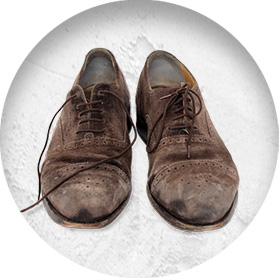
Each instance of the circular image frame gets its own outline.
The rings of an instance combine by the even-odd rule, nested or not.
[[[269,99],[268,103],[260,97],[257,97],[259,102],[263,104],[263,101],[266,105],[264,107],[269,108],[265,110],[270,111],[270,112],[264,112],[265,116],[271,123],[271,117],[273,119],[273,128],[276,131],[269,131],[268,136],[268,143],[257,134],[253,134],[255,136],[259,136],[259,141],[264,141],[268,145],[265,146],[263,152],[268,152],[267,157],[270,156],[271,163],[269,163],[269,167],[272,167],[272,171],[268,175],[266,173],[267,179],[259,184],[262,184],[254,190],[259,192],[257,198],[250,193],[250,187],[247,188],[243,187],[244,195],[242,196],[244,200],[250,198],[246,208],[242,202],[243,208],[237,209],[237,216],[234,217],[235,228],[232,224],[223,229],[220,232],[207,233],[208,238],[203,239],[203,233],[193,234],[193,233],[187,234],[185,233],[183,239],[181,239],[181,232],[175,231],[167,225],[153,212],[148,203],[145,202],[145,194],[143,190],[138,191],[139,188],[135,182],[141,182],[141,187],[146,178],[143,178],[147,172],[145,173],[146,170],[141,170],[141,172],[134,172],[133,183],[137,189],[135,192],[130,203],[135,205],[144,207],[129,218],[127,215],[132,215],[128,213],[131,213],[137,209],[130,205],[130,210],[126,211],[123,215],[127,216],[121,219],[126,219],[122,223],[120,220],[113,224],[112,227],[104,230],[104,232],[94,233],[91,233],[92,235],[101,236],[109,238],[110,234],[107,232],[110,231],[116,233],[116,229],[120,229],[121,224],[123,226],[123,223],[131,224],[132,220],[137,220],[138,217],[138,222],[149,220],[157,228],[157,233],[163,228],[163,235],[165,238],[175,238],[175,241],[177,237],[178,245],[183,240],[189,245],[185,249],[188,248],[190,253],[192,251],[191,248],[196,251],[203,244],[203,248],[209,241],[217,238],[218,235],[224,237],[224,244],[218,243],[212,245],[217,247],[215,250],[207,247],[200,252],[201,259],[195,258],[188,258],[189,257],[176,254],[176,251],[172,251],[171,248],[165,248],[162,252],[158,252],[157,256],[163,256],[164,253],[169,252],[168,257],[169,264],[164,262],[163,257],[160,260],[152,269],[147,272],[147,275],[138,275],[143,278],[144,276],[159,276],[174,273],[179,271],[188,268],[204,261],[218,252],[217,248],[221,250],[223,248],[233,241],[246,227],[253,218],[261,205],[269,188],[275,165],[278,150],[278,126],[274,109],[271,97],[265,81],[259,70],[250,56],[237,41],[231,46],[231,51],[235,46],[240,52],[237,52],[244,60],[246,66],[245,69],[250,69],[253,72],[249,74],[244,71],[245,73],[242,73],[240,75],[245,74],[246,73],[246,79],[248,76],[251,80],[256,76],[261,79],[257,82],[262,83],[261,88],[259,89],[267,93],[269,98],[266,95],[264,99]],[[43,127],[47,127],[47,124],[50,118],[50,114],[45,118],[45,121],[38,115],[38,119],[42,120],[42,133],[41,132],[39,138],[36,138],[36,135],[31,135],[31,139],[35,141],[30,141],[37,144],[33,148],[34,149],[34,156],[31,157],[30,161],[25,159],[29,154],[19,143],[13,146],[17,148],[23,162],[22,163],[31,167],[29,171],[25,170],[15,169],[16,174],[12,172],[10,174],[6,171],[6,175],[13,195],[20,208],[23,208],[27,202],[34,201],[35,194],[36,176],[34,176],[36,168],[34,169],[35,160],[41,147],[38,143],[42,143],[42,139],[44,138]],[[103,45],[114,51],[118,60],[120,60],[121,67],[126,69],[124,72],[126,77],[128,77],[128,83],[132,95],[135,92],[135,86],[140,73],[139,69],[142,67],[145,60],[145,58],[150,51],[153,50],[149,41],[142,38],[146,38],[142,36],[138,36],[136,40],[131,40],[132,44],[129,44],[129,41],[124,41],[124,44],[118,47],[104,40]],[[223,139],[228,139],[227,128],[223,128],[219,121],[224,116],[225,120],[223,120],[225,123],[231,123],[231,119],[228,116],[226,116],[227,108],[221,109],[221,112],[217,114],[213,113],[217,111],[217,105],[212,103],[210,105],[214,95],[214,99],[219,96],[219,93],[222,91],[218,89],[217,93],[208,90],[213,88],[213,84],[207,83],[207,85],[204,84],[203,81],[208,81],[205,75],[211,73],[214,67],[211,68],[206,62],[206,65],[203,65],[204,73],[198,70],[201,66],[197,65],[190,58],[189,63],[185,63],[192,66],[190,68],[194,70],[199,83],[202,86],[202,92],[205,93],[206,104],[207,103],[207,108],[209,103],[209,110],[212,118],[214,119],[214,123],[217,125],[219,133],[221,133]],[[4,128],[8,132],[11,127],[9,127],[6,120],[9,119],[10,114],[15,112],[9,112],[9,105],[14,97],[10,93],[15,93],[17,84],[19,84],[21,81],[26,87],[28,91],[30,88],[27,82],[29,80],[29,76],[24,76],[24,74],[28,75],[27,72],[28,64],[34,64],[34,67],[36,67],[32,60],[32,57],[35,58],[40,56],[40,51],[44,51],[43,45],[48,42],[47,38],[52,38],[53,35],[51,33],[43,39],[41,43],[33,50],[33,52],[28,56],[27,61],[24,62],[13,83],[5,107],[2,120],[2,130]],[[66,93],[70,86],[71,87],[71,80],[81,63],[83,56],[87,53],[80,50],[76,58],[72,53],[71,58],[74,57],[75,62],[73,63],[74,69],[71,72],[69,77],[66,76],[65,82],[61,73],[51,73],[51,71],[47,74],[47,79],[54,79],[55,85],[60,92],[65,92]],[[8,145],[7,140],[13,140],[13,137],[17,139],[30,139],[30,134],[17,134],[17,130],[13,131],[10,139],[8,134],[8,138],[4,139],[1,132],[1,150],[2,150],[3,165],[6,170],[12,170],[6,167],[12,166],[14,168],[15,165],[13,165],[16,162],[16,158],[8,159],[4,155],[10,153],[9,146],[8,147],[4,145]],[[35,213],[26,214],[26,218],[30,224],[38,232],[36,229],[37,223],[43,217],[44,222],[40,224],[44,229],[47,229],[49,224],[48,218],[43,214],[43,209],[39,210],[38,214]],[[185,61],[186,57],[189,58],[188,56],[180,55],[180,51],[184,46],[177,46],[176,51],[174,46],[174,50],[168,45],[168,47],[159,43],[155,43],[156,48],[163,48],[179,54],[178,57],[182,58],[183,63]],[[145,149],[144,145],[138,141],[134,152],[136,160],[144,162],[142,159]],[[127,56],[120,50],[123,45],[126,46],[125,49],[131,49],[131,53],[137,54],[138,57],[136,62],[125,64],[126,59],[133,60],[129,55]],[[67,69],[66,63],[67,59],[63,58],[63,54],[60,60],[54,62],[53,69]],[[232,148],[240,139],[237,139],[236,142],[231,142],[231,140],[225,140],[226,143],[230,147],[230,151],[233,151],[234,158],[241,158],[244,161],[238,150],[235,150]],[[111,273],[122,276],[138,276],[136,271],[124,272],[119,266],[117,270]],[[38,233],[54,247],[58,245],[51,239],[54,239],[55,233],[54,236],[47,236],[48,231]],[[61,104],[65,96],[63,93],[61,96],[55,97],[55,92],[51,93],[55,103]],[[16,182],[12,178],[23,178],[21,177],[23,173],[26,174],[26,181],[22,185],[17,179]],[[75,235],[75,239],[77,236],[85,236],[86,233],[81,233],[75,230],[71,231],[73,239]],[[39,81],[42,76],[46,78],[46,73],[42,74],[39,73],[38,69],[29,71],[29,75],[37,71]],[[147,243],[148,240],[141,242],[142,250],[149,248],[152,244]],[[26,128],[20,122],[13,122],[13,125],[18,129],[23,129]],[[64,229],[59,229],[55,225],[52,231],[56,231],[58,233],[66,233]],[[136,236],[130,236],[130,240],[137,240],[137,232],[135,232],[131,229],[130,234],[134,233]],[[33,132],[39,128],[32,121],[30,121]],[[139,263],[138,271],[142,270],[145,264],[144,261]],[[45,61],[53,60],[53,57],[47,55],[44,57]],[[47,104],[47,110],[52,110],[54,103]],[[138,223],[133,224],[137,231],[142,228]],[[124,10],[125,3],[120,3],[119,10]],[[160,5],[162,7],[169,4],[150,4],[159,7]],[[219,51],[229,45],[228,41],[226,44],[220,47]],[[80,263],[82,262],[80,260],[75,260],[75,256],[67,256]],[[109,273],[99,268],[91,268],[102,272]],[[133,44],[138,46],[140,45],[138,52],[135,48],[133,49]],[[172,254],[177,255],[174,262],[170,260],[172,259]],[[33,95],[34,105],[36,105],[36,95]],[[90,267],[91,262],[87,261],[85,266]],[[94,244],[96,240],[93,238],[88,239]],[[116,257],[118,250],[117,248],[114,248],[115,256]],[[141,19],[146,18],[140,13],[139,20]],[[100,9],[106,7],[107,5],[99,7],[93,9]],[[67,252],[61,249],[59,251],[67,255]],[[132,114],[135,114],[135,107],[132,108]],[[150,7],[144,6],[148,10],[154,9]],[[238,65],[235,65],[233,61],[233,69],[235,67],[238,68]],[[250,99],[246,101],[248,105],[252,100]],[[232,38],[230,34],[226,33],[228,37],[227,38]],[[270,147],[267,147],[269,144],[273,146],[272,151]],[[153,17],[151,12],[147,18]],[[165,8],[170,15],[170,9]],[[97,15],[103,13],[97,10]],[[54,30],[59,34],[59,28]],[[27,145],[29,149],[32,150],[32,146]],[[26,94],[26,92],[22,94],[19,98],[23,98],[23,94]],[[77,17],[72,18],[79,22]],[[132,106],[136,106],[133,104],[133,95],[132,96]],[[155,245],[157,240],[152,239]],[[163,8],[158,10],[163,13]],[[159,271],[158,274],[151,270]],[[52,65],[49,62],[44,65]],[[23,115],[23,119],[29,118]],[[101,248],[99,253],[104,252]],[[117,222],[120,223],[120,226],[116,225]],[[138,3],[139,7],[133,6],[139,8],[140,11],[140,4]],[[112,16],[112,11],[108,14]],[[205,27],[205,23],[200,25]],[[246,68],[250,66],[254,69]],[[216,76],[220,72],[217,70]],[[257,96],[257,91],[253,97]],[[243,180],[245,186],[247,182]],[[97,45],[90,42],[93,46]],[[202,55],[201,59],[206,58]],[[225,77],[229,80],[231,77]],[[180,9],[180,7],[176,6],[177,9]],[[89,11],[86,11],[85,14],[89,13]],[[133,3],[133,5],[137,5],[137,3]],[[67,26],[67,22],[63,24]],[[218,30],[222,30],[219,26]],[[239,107],[241,103],[237,103]],[[147,167],[147,159],[145,163]],[[179,263],[179,265],[175,265],[175,263]],[[209,32],[210,27],[207,27]],[[200,35],[199,30],[196,30]],[[237,131],[242,134],[242,131]],[[125,259],[125,256],[122,256],[123,259]],[[49,50],[55,51],[51,48]],[[240,91],[241,94],[245,92]],[[212,96],[208,93],[211,92]],[[210,238],[211,234],[213,239]],[[41,65],[37,65],[40,68]],[[229,75],[232,73],[229,71]],[[58,79],[57,76],[61,76]],[[23,102],[21,105],[25,105]],[[258,143],[255,143],[257,147]],[[29,187],[26,187],[28,183]],[[26,196],[29,198],[26,200]],[[146,211],[145,209],[151,209]],[[129,237],[126,234],[125,237]],[[191,243],[190,240],[194,240]],[[141,250],[139,249],[139,255]],[[242,179],[245,177],[241,176]],[[24,109],[29,109],[26,107]],[[238,123],[238,118],[236,122]],[[248,173],[247,171],[243,173]],[[156,37],[154,39],[156,41]],[[129,244],[127,246],[129,248]]]

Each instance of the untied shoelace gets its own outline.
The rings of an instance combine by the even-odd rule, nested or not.
[[[54,191],[57,189],[64,183],[78,174],[85,171],[93,168],[99,165],[109,161],[120,157],[126,153],[134,144],[136,140],[137,136],[136,128],[128,110],[123,102],[116,94],[111,91],[107,90],[100,90],[99,93],[104,95],[104,93],[109,94],[115,98],[119,101],[127,116],[133,128],[134,132],[134,138],[132,142],[121,152],[115,155],[99,161],[89,166],[75,172],[68,176],[60,182],[47,192],[41,197],[41,168],[40,166],[42,158],[48,143],[51,128],[54,121],[57,115],[65,106],[67,104],[73,99],[75,99],[78,95],[74,95],[66,100],[53,117],[49,125],[46,140],[38,161],[37,168],[38,178],[39,182],[38,187],[38,196],[37,201],[28,207],[21,210],[20,212],[24,212],[31,209],[37,205],[50,195]],[[87,112],[97,111],[93,108],[89,108],[79,113],[79,117]],[[83,122],[96,121],[96,119],[86,119],[79,122],[79,126]],[[93,101],[86,104],[89,105],[94,105],[98,102]],[[89,131],[98,133],[103,131],[96,131],[93,129]],[[77,133],[86,132],[88,131],[77,130]],[[77,106],[84,106],[84,103]]]

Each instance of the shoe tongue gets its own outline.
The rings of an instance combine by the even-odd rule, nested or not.
[[[95,84],[90,86],[85,89],[84,90],[85,97],[87,101],[88,102],[89,102],[93,100],[95,95],[97,91],[106,90],[111,91],[115,91],[117,90],[117,86],[114,84]]]
[[[92,93],[93,95],[93,90],[94,86],[89,86],[91,87],[86,87],[88,88],[84,89],[84,93],[86,101],[89,102],[91,99]]]

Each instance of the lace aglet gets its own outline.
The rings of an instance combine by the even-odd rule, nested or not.
[[[190,145],[188,145],[187,148],[187,158],[190,159]]]

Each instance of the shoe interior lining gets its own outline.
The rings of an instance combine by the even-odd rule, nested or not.
[[[116,79],[115,74],[115,70],[113,66],[112,58],[111,58],[110,54],[103,50],[95,50],[89,57],[87,61],[85,69],[80,79],[80,85],[81,85],[83,89],[89,88],[89,87],[99,83],[103,83],[110,84],[115,83]]]
[[[148,71],[149,81],[152,88],[159,87],[180,87],[182,83],[186,83],[186,82],[190,83],[192,89],[194,84],[194,80],[188,70],[176,59],[167,53],[159,51],[153,54],[150,58],[148,67]]]

